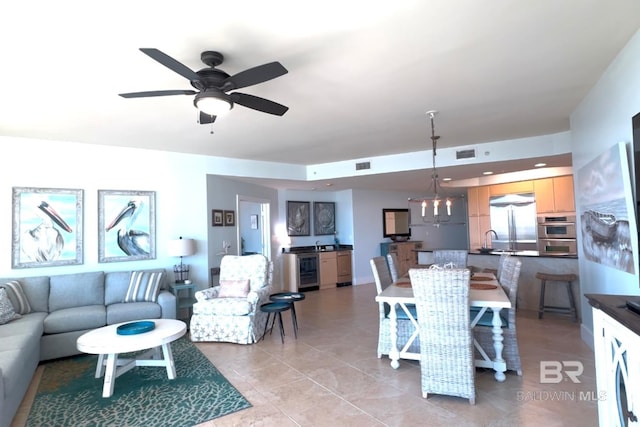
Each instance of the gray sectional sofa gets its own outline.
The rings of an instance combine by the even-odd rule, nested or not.
[[[18,281],[29,306],[29,313],[0,326],[0,427],[9,427],[40,361],[80,354],[76,347],[76,339],[85,332],[110,324],[149,318],[176,318],[176,301],[168,286],[168,274],[163,270],[140,270],[146,272],[165,272],[160,279],[160,288],[156,301],[123,302],[131,298],[128,292],[132,271],[110,272],[92,272],[23,278],[12,278],[0,279],[0,286],[10,281]]]

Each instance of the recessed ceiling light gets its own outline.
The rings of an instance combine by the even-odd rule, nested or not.
[[[452,178],[448,177],[441,179],[445,182],[448,182],[452,180]]]
[[[325,186],[330,187],[334,185],[333,183],[326,183]]]
[[[491,175],[494,173],[491,171],[487,171],[483,172],[483,175]]]
[[[546,163],[540,162],[542,163],[537,163],[533,166],[536,167],[543,167],[547,165]]]

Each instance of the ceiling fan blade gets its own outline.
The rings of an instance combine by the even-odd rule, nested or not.
[[[248,108],[271,114],[280,116],[284,115],[289,108],[285,106],[269,100],[251,95],[242,93],[232,93],[230,96],[233,102]]]
[[[278,62],[272,62],[248,69],[229,77],[223,82],[222,89],[224,91],[228,91],[254,85],[273,79],[288,73],[288,70]]]
[[[186,78],[191,81],[200,81],[200,76],[195,72],[181,63],[157,49],[153,48],[140,48],[141,51],[149,56],[153,59],[175,72]]]
[[[207,124],[214,123],[216,119],[216,116],[211,115],[201,112],[200,111],[199,119],[199,123],[202,124]]]
[[[124,93],[118,95],[124,98],[131,98],[152,97],[160,96],[179,95],[193,95],[198,92],[191,90],[164,90],[162,91],[148,91],[144,92]]]

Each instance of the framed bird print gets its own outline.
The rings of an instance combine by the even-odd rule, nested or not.
[[[156,259],[155,224],[155,192],[149,191],[132,191],[98,190],[98,222],[99,232],[98,236],[99,256],[99,262],[115,262],[152,259]]]
[[[13,187],[12,253],[12,268],[46,267],[53,266],[83,264],[83,190],[77,189],[64,189]]]

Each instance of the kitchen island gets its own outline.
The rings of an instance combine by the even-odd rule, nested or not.
[[[541,255],[536,251],[516,251],[511,254],[521,259],[522,264],[518,290],[517,305],[518,309],[538,311],[541,286],[540,281],[534,277],[537,272],[544,272],[552,274],[575,274],[579,277],[573,284],[572,289],[578,312],[578,317],[581,318],[581,302],[583,297],[580,287],[578,260],[577,256],[559,256]],[[502,251],[494,251],[486,254],[475,251],[469,251],[468,266],[480,270],[485,268],[497,269]],[[545,293],[546,305],[568,306],[568,298],[565,287],[548,284]],[[432,250],[419,250],[418,255],[418,264],[430,264],[432,259]]]

